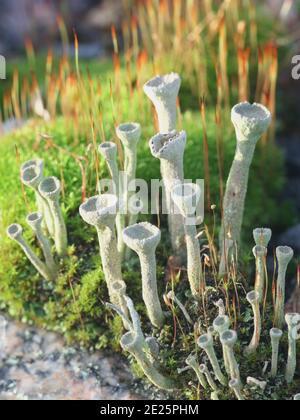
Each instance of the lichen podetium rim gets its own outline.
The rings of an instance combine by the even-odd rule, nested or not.
[[[177,113],[176,103],[181,84],[181,77],[176,73],[171,73],[166,75],[156,77],[147,82],[144,86],[144,92],[152,102],[156,110],[159,126],[159,132],[164,134],[172,131],[176,129]]]

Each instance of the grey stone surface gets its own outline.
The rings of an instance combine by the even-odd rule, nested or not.
[[[134,400],[142,398],[133,391],[135,385],[129,369],[121,357],[112,354],[108,355],[98,352],[92,353],[71,347],[66,347],[63,340],[57,335],[6,320],[0,315],[0,400],[107,400],[111,399],[124,400]]]

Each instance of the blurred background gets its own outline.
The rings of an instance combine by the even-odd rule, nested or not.
[[[93,57],[104,54],[111,45],[110,27],[114,24],[119,30],[125,13],[134,8],[135,4],[147,3],[147,0],[18,0],[1,0],[0,35],[0,52],[7,56],[24,53],[24,40],[31,38],[36,49],[43,49],[54,45],[59,50],[61,36],[57,22],[58,17],[63,19],[70,35],[75,28],[81,44],[81,55],[87,57]],[[298,24],[299,5],[297,0],[258,0],[259,4],[275,17],[289,26],[290,30]]]
[[[35,48],[40,49],[46,48],[51,45],[55,45],[59,48],[60,40],[61,36],[57,22],[57,18],[62,18],[66,24],[68,32],[71,34],[74,28],[79,36],[83,45],[82,51],[85,51],[84,45],[86,45],[86,54],[90,56],[96,56],[103,53],[103,49],[107,47],[110,42],[110,28],[112,24],[119,26],[123,11],[123,0],[22,0],[1,0],[0,37],[0,49],[2,54],[9,55],[21,54],[24,49],[24,40],[29,37],[33,42]]]

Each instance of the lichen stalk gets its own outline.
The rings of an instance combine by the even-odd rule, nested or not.
[[[184,220],[185,233],[187,253],[187,269],[190,286],[193,296],[198,297],[204,286],[203,281],[202,263],[200,253],[200,246],[196,226],[196,219],[195,212],[201,196],[201,190],[199,186],[195,184],[181,184],[180,182],[172,188],[171,195],[174,202],[178,208]]]
[[[218,392],[214,392],[212,393],[211,394],[211,400],[214,401],[219,401],[219,396]]]
[[[238,247],[240,240],[240,235],[243,219],[245,201],[248,185],[249,171],[253,158],[257,142],[268,129],[271,122],[271,115],[268,109],[259,104],[250,104],[247,102],[236,105],[232,110],[232,121],[236,131],[237,145],[236,151],[234,159],[227,183],[223,206],[223,223],[221,231],[220,246],[222,250],[222,254],[226,255],[227,251],[224,248],[224,240],[229,237]]]
[[[201,371],[200,366],[197,360],[195,355],[191,354],[186,360],[186,364],[193,369],[201,386],[205,389],[207,389],[207,384],[204,373],[202,372]]]
[[[157,281],[157,275],[156,250],[161,238],[161,232],[157,227],[148,223],[139,223],[124,229],[123,234],[124,243],[138,255],[140,261],[142,276],[143,299],[146,307],[149,318],[153,326],[160,328],[164,325],[165,317],[163,313],[158,294]]]
[[[45,225],[51,237],[54,238],[54,224],[53,219],[48,203],[40,193],[38,188],[44,177],[43,173],[44,169],[44,161],[40,159],[35,159],[24,163],[21,168],[21,182],[26,186],[30,188],[34,191],[37,207],[39,213],[43,214],[44,218]]]
[[[246,350],[246,354],[250,354],[254,353],[258,349],[260,342],[262,327],[260,308],[260,295],[257,291],[253,291],[247,294],[247,300],[250,304],[252,308],[254,316],[254,331],[253,336],[251,342],[247,348]]]
[[[129,316],[128,309],[126,299],[127,294],[126,296],[127,287],[125,282],[123,281],[117,281],[112,284],[112,292],[114,296],[113,301],[117,303],[117,305],[125,315],[127,319]],[[123,322],[125,329],[130,330],[130,325],[126,319],[123,319]]]
[[[183,131],[179,133],[175,131],[165,134],[159,134],[155,136],[150,140],[149,144],[152,155],[156,158],[160,160],[160,169],[165,191],[166,209],[168,216],[168,222],[173,252],[184,260],[185,255],[183,255],[185,231],[184,228],[183,217],[175,206],[171,196],[172,189],[176,183],[184,181],[184,175],[183,160],[186,143],[186,133]]]
[[[127,175],[128,181],[128,185],[132,186],[133,180],[134,182],[136,178],[137,158],[137,147],[141,137],[141,128],[140,124],[136,123],[127,123],[117,126],[116,133],[122,144],[124,148],[125,156],[125,170]],[[134,194],[134,192],[129,193],[127,189],[124,192],[124,201],[128,210],[128,214],[126,222],[126,226],[132,225],[137,222],[137,214],[131,212],[131,203],[130,199]]]
[[[113,193],[118,197],[119,201],[119,209],[118,213],[116,217],[117,237],[118,243],[118,250],[122,257],[125,251],[125,245],[122,236],[122,232],[125,226],[125,212],[123,198],[123,193],[121,190],[120,180],[120,176],[117,157],[118,152],[116,143],[110,142],[105,142],[100,145],[98,149],[99,153],[105,160],[111,176],[113,183],[115,191]]]
[[[214,330],[218,333],[220,338],[223,333],[229,330],[231,322],[230,321],[229,317],[225,315],[220,315],[214,320],[213,324]],[[222,346],[223,348],[223,357],[224,361],[225,369],[228,375],[230,375],[230,365],[229,360],[226,349],[226,346]]]
[[[175,387],[174,383],[168,378],[162,375],[153,364],[153,360],[150,349],[142,332],[140,319],[135,309],[132,301],[126,296],[126,300],[132,321],[131,331],[122,336],[120,344],[123,350],[130,353],[134,357],[146,376],[156,387],[169,391],[173,391]]]
[[[184,306],[176,296],[174,292],[172,291],[170,291],[166,297],[167,299],[172,301],[177,304],[180,309],[182,312],[185,318],[190,325],[194,325],[192,320],[185,307]]]
[[[38,213],[33,213],[29,215],[26,219],[27,223],[31,228],[35,234],[36,237],[42,249],[45,258],[46,264],[54,279],[57,275],[58,268],[55,263],[51,250],[51,245],[49,241],[43,232],[42,226],[43,218],[42,214]]]
[[[253,249],[253,254],[255,258],[256,266],[255,291],[259,294],[259,298],[261,304],[262,303],[264,299],[266,286],[265,283],[265,269],[266,265],[267,249],[266,247],[260,245],[256,245]]]
[[[23,230],[21,226],[17,224],[12,224],[14,225],[9,226],[7,230],[7,234],[9,238],[17,242],[22,249],[24,253],[28,259],[34,267],[45,280],[51,282],[55,280],[53,275],[45,264],[37,257],[24,238],[22,234]]]
[[[228,330],[223,333],[220,338],[223,348],[223,353],[225,353],[228,359],[230,374],[231,379],[236,379],[240,382],[240,370],[234,352],[234,348],[237,342],[238,336],[237,338],[237,333],[233,330]]]
[[[297,364],[297,339],[298,335],[297,329],[297,325],[299,325],[300,317],[299,313],[288,313],[285,317],[286,322],[288,326],[288,336],[289,344],[288,353],[288,357],[286,369],[286,373],[285,377],[288,384],[290,384],[293,382],[296,370]]]
[[[255,228],[253,232],[253,236],[255,243],[257,246],[261,246],[267,248],[268,248],[270,242],[272,237],[272,230],[268,228]]]
[[[271,376],[272,378],[276,378],[278,371],[278,370],[279,348],[281,339],[283,335],[283,331],[279,329],[275,328],[272,328],[270,332],[272,351],[272,361]]]
[[[225,275],[229,270],[231,265],[231,262],[232,254],[234,250],[234,244],[233,240],[229,238],[225,238],[225,252],[221,255],[221,259],[219,269],[219,276],[221,277]]]
[[[286,291],[285,293],[286,283],[286,275],[288,266],[294,255],[294,251],[289,247],[277,247],[276,251],[276,255],[278,264],[277,291],[276,297],[275,320],[275,327],[281,329],[283,328],[285,319],[284,311],[285,301]]]
[[[61,183],[57,178],[53,177],[49,177],[44,179],[39,186],[39,192],[42,197],[47,201],[49,208],[51,212],[54,226],[54,239],[55,245],[57,252],[60,257],[66,257],[68,250],[68,244],[67,231],[65,223],[60,206],[59,200],[61,189]]]
[[[229,386],[231,390],[232,389],[236,397],[239,401],[244,401],[245,399],[242,394],[242,389],[240,381],[236,380],[238,379],[233,379],[229,382]]]
[[[226,385],[226,381],[225,377],[222,372],[214,349],[213,341],[212,337],[208,334],[205,334],[200,337],[197,342],[198,346],[205,351],[209,359],[214,371],[216,377],[221,384],[225,386]]]
[[[95,196],[89,199],[80,206],[79,212],[83,220],[88,224],[96,228],[98,236],[103,271],[109,293],[110,300],[117,305],[120,303],[115,296],[115,291],[112,285],[116,282],[122,282],[121,261],[120,255],[118,251],[115,224],[116,216],[118,209],[118,200],[115,195],[107,194],[99,196]]]
[[[39,186],[39,192],[42,197],[47,201],[52,217],[54,229],[54,240],[57,253],[61,257],[65,257],[68,253],[68,241],[67,230],[60,206],[59,201],[60,194],[61,190],[61,184],[58,178],[53,177],[49,177],[44,179]]]

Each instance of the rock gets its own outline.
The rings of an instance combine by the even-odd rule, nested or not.
[[[98,352],[91,353],[72,347],[66,347],[60,336],[10,321],[6,325],[5,335],[2,335],[2,339],[0,374],[0,400],[111,400],[132,400],[141,399],[138,393],[131,391],[135,386],[132,375],[123,360],[117,355],[107,355]]]
[[[289,246],[293,248],[295,252],[296,255],[300,255],[300,224],[297,225],[291,228],[282,234],[280,236],[278,242],[279,243],[284,246]]]

